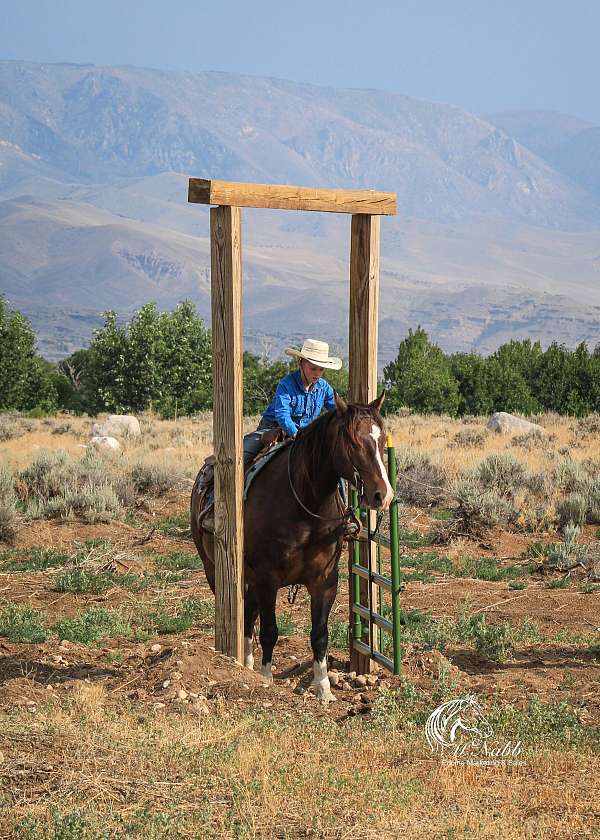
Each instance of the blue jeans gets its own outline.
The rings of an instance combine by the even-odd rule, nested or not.
[[[245,435],[243,441],[243,453],[244,469],[248,466],[262,448],[262,432],[278,427],[278,424],[274,421],[261,419],[256,431]]]

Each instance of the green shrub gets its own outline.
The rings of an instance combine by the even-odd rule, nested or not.
[[[58,635],[61,640],[66,640],[85,644],[89,644],[102,638],[115,636],[130,635],[131,628],[128,622],[115,610],[97,607],[93,607],[74,618],[57,622],[53,629]]]
[[[492,490],[506,498],[512,498],[517,490],[524,482],[527,467],[508,452],[501,453],[491,453],[478,465],[475,474],[484,488]]]
[[[184,552],[171,552],[167,554],[158,555],[155,559],[156,566],[160,569],[169,570],[183,570],[188,569],[193,570],[203,568],[202,559],[196,554],[191,554]]]
[[[46,615],[27,604],[18,604],[11,602],[5,602],[0,607],[0,634],[15,643],[44,643],[48,637],[48,632],[46,628]]]
[[[564,527],[563,540],[559,543],[551,544],[546,547],[546,563],[560,571],[569,571],[587,559],[589,549],[587,545],[577,543],[577,539],[580,533],[580,527],[570,522]]]
[[[16,498],[12,475],[6,468],[0,466],[0,542],[4,542],[10,544],[14,542],[20,526],[19,519],[16,508]]]
[[[137,463],[130,470],[129,475],[134,488],[137,494],[148,494],[161,495],[177,486],[181,480],[181,476],[173,473],[172,469],[165,465]]]
[[[110,573],[95,572],[81,568],[77,568],[73,570],[57,577],[54,584],[54,590],[61,592],[74,592],[98,594],[106,592],[113,584],[113,579]]]
[[[13,550],[10,557],[2,562],[0,568],[4,571],[18,572],[25,571],[41,571],[62,566],[69,562],[69,556],[63,553],[54,550],[41,547],[35,547],[25,550]]]
[[[397,483],[397,495],[400,500],[421,507],[427,507],[439,504],[446,496],[447,479],[442,469],[431,461],[427,455],[409,448],[401,448],[396,451],[398,478]]]
[[[571,493],[567,498],[559,501],[556,507],[557,517],[559,526],[563,529],[570,524],[580,526],[586,522],[588,507],[588,497],[580,493]]]
[[[460,525],[461,530],[469,534],[477,535],[487,528],[508,523],[515,513],[509,501],[501,495],[494,489],[485,489],[475,477],[466,477],[453,482],[452,493],[458,503],[456,518]]]
[[[72,459],[66,452],[40,454],[27,469],[20,473],[20,488],[27,506],[27,514],[33,518],[81,519],[87,522],[109,521],[119,515],[123,507],[111,481],[111,477],[103,460],[92,450],[88,450],[81,460]]]

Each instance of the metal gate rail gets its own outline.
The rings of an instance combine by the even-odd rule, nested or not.
[[[388,433],[387,444],[388,476],[395,494],[389,509],[389,539],[378,533],[372,533],[370,527],[371,517],[367,516],[367,528],[361,532],[361,540],[364,534],[369,544],[374,543],[377,547],[377,572],[372,567],[372,551],[364,552],[368,558],[368,566],[361,565],[359,544],[356,540],[352,546],[351,585],[353,596],[352,613],[353,631],[352,636],[354,648],[396,674],[401,673],[402,657],[400,613],[400,596],[401,586],[399,556],[398,521],[398,502],[396,494],[396,459],[392,436]],[[382,575],[381,546],[389,548],[390,554],[391,576]],[[387,656],[381,651],[383,635],[382,630],[390,633],[392,637],[392,657]],[[391,621],[382,615],[384,590],[391,593]],[[361,603],[361,579],[368,581],[368,605]],[[352,492],[352,501],[356,514],[361,516],[356,491]],[[373,586],[377,586],[378,598],[377,610],[373,602]],[[377,631],[379,644],[375,646],[375,635]]]

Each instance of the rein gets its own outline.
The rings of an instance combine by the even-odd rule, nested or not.
[[[325,517],[310,510],[300,499],[294,487],[291,474],[291,454],[294,444],[288,449],[288,461],[287,465],[288,477],[290,488],[295,499],[302,509],[311,516],[322,521],[337,522],[342,522],[347,519],[350,513],[350,510],[345,511],[342,516],[332,517]],[[360,480],[362,485],[362,480]]]

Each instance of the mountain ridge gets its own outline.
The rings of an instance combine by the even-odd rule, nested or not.
[[[555,167],[493,121],[456,108],[375,89],[341,89],[214,71],[191,75],[145,68],[1,61],[0,74],[0,289],[32,311],[48,311],[42,345],[52,357],[83,340],[75,314],[79,305],[90,324],[89,301],[127,313],[151,298],[167,308],[190,296],[208,318],[208,222],[206,209],[186,204],[185,176],[395,190],[400,214],[382,225],[382,356],[388,356],[416,317],[448,348],[494,350],[492,336],[520,334],[519,304],[533,332],[544,331],[534,311],[538,306],[558,341],[592,337],[598,325],[596,282],[600,256],[600,196]],[[348,220],[327,214],[243,212],[248,295],[246,333],[266,341],[320,327],[344,349],[347,300]],[[308,294],[320,302],[318,318],[301,304]],[[66,314],[66,334],[49,310]],[[63,218],[70,202],[71,221]],[[37,240],[37,248],[19,247]]]

